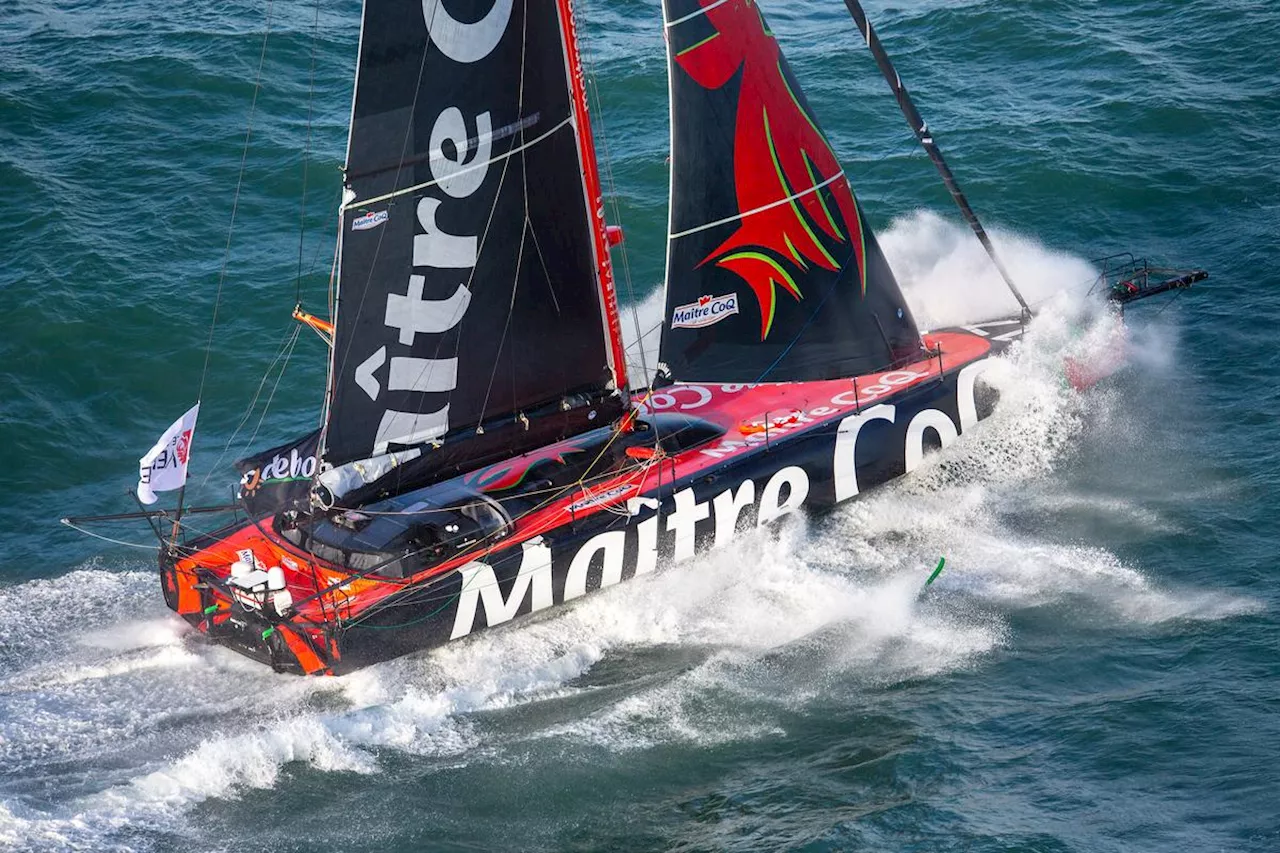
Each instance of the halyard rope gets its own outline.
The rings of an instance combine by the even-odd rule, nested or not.
[[[230,257],[235,221],[242,188],[257,101],[261,86],[261,80],[268,40],[270,33],[274,0],[269,0],[260,54],[242,152],[223,260],[219,274],[213,313],[211,321],[199,388],[197,395],[197,401],[201,400],[207,376],[223,288]]]

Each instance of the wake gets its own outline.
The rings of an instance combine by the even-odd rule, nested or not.
[[[195,805],[281,786],[297,771],[374,775],[391,754],[445,765],[500,764],[532,742],[622,752],[672,744],[696,747],[777,735],[779,708],[800,712],[831,695],[974,668],[1011,643],[1010,619],[1030,608],[1049,608],[1061,621],[1076,618],[1071,603],[1085,601],[1090,619],[1130,632],[1179,620],[1220,621],[1260,610],[1259,602],[1210,590],[1170,588],[1101,547],[1064,541],[1015,521],[1020,513],[1099,512],[1137,537],[1167,533],[1176,522],[1137,499],[1064,490],[1054,477],[1082,443],[1125,428],[1126,407],[1117,393],[1076,394],[1062,379],[1062,353],[1086,352],[1112,328],[1110,314],[1078,297],[1087,287],[1087,264],[996,232],[997,244],[1041,313],[1025,340],[984,374],[1002,395],[995,414],[961,441],[929,459],[912,476],[814,519],[790,518],[779,527],[739,538],[729,548],[581,600],[572,606],[338,679],[307,679],[278,675],[225,649],[197,644],[164,608],[151,566],[110,567],[95,560],[60,577],[0,588],[0,760],[9,771],[0,787],[0,845],[23,849],[128,849],[143,830],[160,836],[182,831]],[[941,325],[985,319],[960,310],[1009,314],[1004,286],[970,256],[982,250],[937,216],[920,214],[895,223],[881,239],[923,324]],[[1151,365],[1175,363],[1175,339],[1156,334],[1144,343]],[[949,568],[925,596],[920,589],[932,566],[945,554]],[[988,295],[951,304],[949,295],[975,288]],[[660,316],[656,299],[644,308]]]

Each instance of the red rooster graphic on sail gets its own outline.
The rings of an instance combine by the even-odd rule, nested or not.
[[[512,460],[487,467],[466,475],[464,482],[486,493],[509,490],[523,484],[530,473],[539,463],[549,460],[565,465],[567,454],[580,453],[586,450],[583,439],[574,439],[565,442],[532,451]]]
[[[831,239],[843,243],[852,236],[856,270],[865,296],[865,277],[862,229],[852,192],[827,141],[786,80],[781,52],[753,0],[698,0],[716,34],[676,54],[675,60],[700,86],[709,89],[720,89],[742,70],[735,128],[734,157],[735,187],[741,222],[737,230],[705,259],[738,274],[754,291],[761,309],[761,341],[767,337],[773,324],[778,287],[799,301],[803,296],[788,265],[803,273],[812,264],[833,272],[841,269],[809,223],[813,223]],[[822,193],[830,192],[839,211],[831,211]]]

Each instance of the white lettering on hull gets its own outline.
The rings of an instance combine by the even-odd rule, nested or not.
[[[835,444],[834,469],[835,502],[838,503],[856,496],[859,492],[856,469],[856,446],[859,433],[865,424],[878,420],[894,423],[896,415],[895,405],[880,404],[860,414],[847,417],[839,425]]]
[[[957,378],[957,404],[960,421],[960,432],[965,432],[977,424],[978,418],[976,410],[975,387],[977,378],[991,366],[991,359],[984,359],[962,368]]]
[[[809,490],[809,479],[804,469],[796,466],[789,466],[779,470],[770,479],[761,494],[758,516],[758,526],[763,526],[799,509],[807,498]],[[786,497],[782,498],[782,489],[784,485],[788,488]]]
[[[710,518],[711,508],[708,502],[697,502],[692,488],[687,488],[675,494],[673,510],[667,519],[667,530],[674,534],[674,545],[673,560],[678,562],[694,557],[696,541],[696,523]]]
[[[656,513],[632,527],[599,533],[581,545],[569,561],[562,600],[567,601],[586,595],[591,566],[598,562],[601,568],[601,588],[619,583],[625,570],[628,536],[635,536],[636,549],[635,575],[652,573],[656,569],[660,530],[667,532],[674,562],[684,561],[695,555],[699,524],[710,522],[714,533],[712,548],[724,548],[734,540],[743,513],[756,504],[756,525],[760,528],[802,508],[811,493],[810,475],[800,466],[786,466],[773,473],[761,490],[751,478],[700,502],[693,488],[686,488],[672,495],[669,514]],[[511,620],[529,596],[533,612],[553,605],[551,550],[540,538],[524,543],[520,568],[509,594],[503,597],[491,567],[477,562],[462,567],[463,584],[451,640],[470,633],[482,605],[488,627]],[[923,461],[925,436],[932,429],[945,448],[978,421],[974,395],[975,381],[987,365],[981,362],[965,367],[957,377],[959,426],[940,409],[926,408],[916,413],[901,433],[906,471],[914,470]],[[877,421],[897,424],[898,409],[893,405],[880,404],[840,421],[834,443],[834,500],[841,503],[860,494],[856,465],[857,441],[864,426]],[[812,411],[815,416],[830,416],[834,410]]]
[[[647,574],[656,571],[658,551],[658,534],[659,516],[655,515],[639,524],[637,528],[639,544],[637,559],[636,575]]]
[[[522,543],[521,564],[509,595],[504,599],[493,569],[482,562],[472,562],[458,569],[463,581],[450,640],[467,635],[472,632],[479,603],[483,605],[486,626],[490,627],[512,620],[527,596],[532,590],[531,613],[551,606],[553,602],[551,550],[540,537]]]
[[[755,502],[754,481],[746,480],[739,485],[736,495],[732,490],[727,490],[716,496],[713,501],[715,520],[715,533],[714,548],[722,548],[730,544],[736,532],[738,519],[742,511]]]
[[[625,529],[602,533],[594,537],[578,550],[571,563],[566,579],[563,601],[568,601],[585,595],[588,569],[597,554],[603,554],[601,588],[617,584],[622,581],[626,535]]]
[[[958,436],[957,428],[949,416],[937,409],[925,409],[913,417],[907,428],[905,440],[905,472],[909,473],[917,468],[923,460],[924,452],[924,438],[926,430],[931,429],[935,431],[943,448],[952,445]]]

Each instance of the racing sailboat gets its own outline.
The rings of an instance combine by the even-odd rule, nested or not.
[[[1024,329],[1025,310],[996,323],[921,333],[838,160],[754,0],[663,0],[671,109],[671,174],[665,310],[657,374],[644,388],[629,382],[609,250],[620,234],[606,223],[570,0],[367,0],[364,7],[344,183],[333,320],[297,315],[329,337],[331,365],[323,425],[318,431],[242,461],[237,520],[208,535],[166,537],[159,568],[166,603],[207,637],[285,672],[335,674],[459,638],[683,560],[795,511],[836,504],[916,468],[928,450],[955,442],[992,409],[977,383],[985,367]]]

